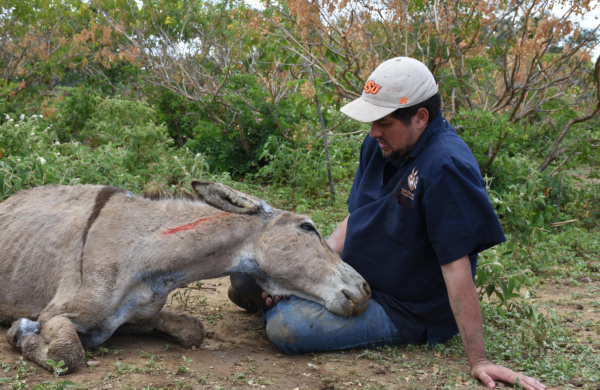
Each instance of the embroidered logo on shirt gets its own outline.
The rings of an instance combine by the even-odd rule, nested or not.
[[[412,193],[416,189],[418,182],[418,170],[416,171],[415,172],[415,168],[413,168],[412,172],[408,177],[408,184],[411,191]]]
[[[406,207],[413,208],[414,196],[415,198],[414,192],[417,186],[419,178],[418,173],[419,171],[414,168],[410,174],[404,176],[400,181],[394,190],[393,195],[397,200],[399,204]]]
[[[368,80],[364,87],[364,89],[365,93],[369,93],[376,94],[379,90],[381,87],[373,82],[374,81]]]

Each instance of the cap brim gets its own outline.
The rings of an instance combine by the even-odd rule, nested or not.
[[[376,121],[390,114],[395,111],[398,107],[384,107],[375,105],[359,98],[344,106],[339,110],[344,114],[360,122],[371,122]]]

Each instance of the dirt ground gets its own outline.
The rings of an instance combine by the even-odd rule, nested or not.
[[[298,356],[282,355],[269,341],[261,325],[261,316],[248,314],[229,302],[227,297],[228,277],[203,281],[201,288],[179,290],[167,303],[167,308],[196,316],[202,320],[209,334],[201,348],[189,350],[155,336],[137,335],[115,335],[101,347],[87,353],[85,361],[78,371],[62,379],[74,381],[81,389],[197,389],[334,389],[407,389],[484,388],[468,378],[468,366],[463,356],[445,356],[425,349],[399,348],[394,354],[372,351],[359,350]],[[594,288],[597,293],[600,289],[600,283],[595,282],[589,286],[579,287],[582,291],[580,303],[574,304],[571,299],[574,287],[558,283],[547,287],[542,300],[553,303],[553,308],[573,317],[573,324],[596,323],[595,327],[599,327],[597,302],[591,305],[586,302],[584,292]],[[0,327],[0,362],[5,372],[0,371],[0,377],[13,377],[17,370],[20,354],[5,341],[6,327]],[[31,388],[40,383],[54,380],[52,374],[29,362],[26,383]],[[590,327],[577,330],[598,337]],[[567,289],[569,299],[561,299]]]

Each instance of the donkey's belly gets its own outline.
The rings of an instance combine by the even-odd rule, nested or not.
[[[83,347],[87,349],[97,347],[103,343],[122,325],[128,323],[139,323],[153,318],[163,307],[168,295],[162,296],[157,296],[147,291],[141,292],[137,291],[131,293],[121,301],[121,303],[112,314],[94,326],[78,332]]]

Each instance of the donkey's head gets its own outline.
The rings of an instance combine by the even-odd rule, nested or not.
[[[261,200],[217,183],[192,182],[192,185],[201,199],[211,205],[227,212],[255,215],[262,220],[262,229],[244,248],[237,257],[229,272],[236,272],[252,274],[260,286],[269,294],[282,296],[293,295],[320,303],[328,310],[339,315],[348,316],[361,314],[366,308],[371,294],[368,284],[352,267],[345,263],[341,259],[328,245],[309,218],[273,208]]]

